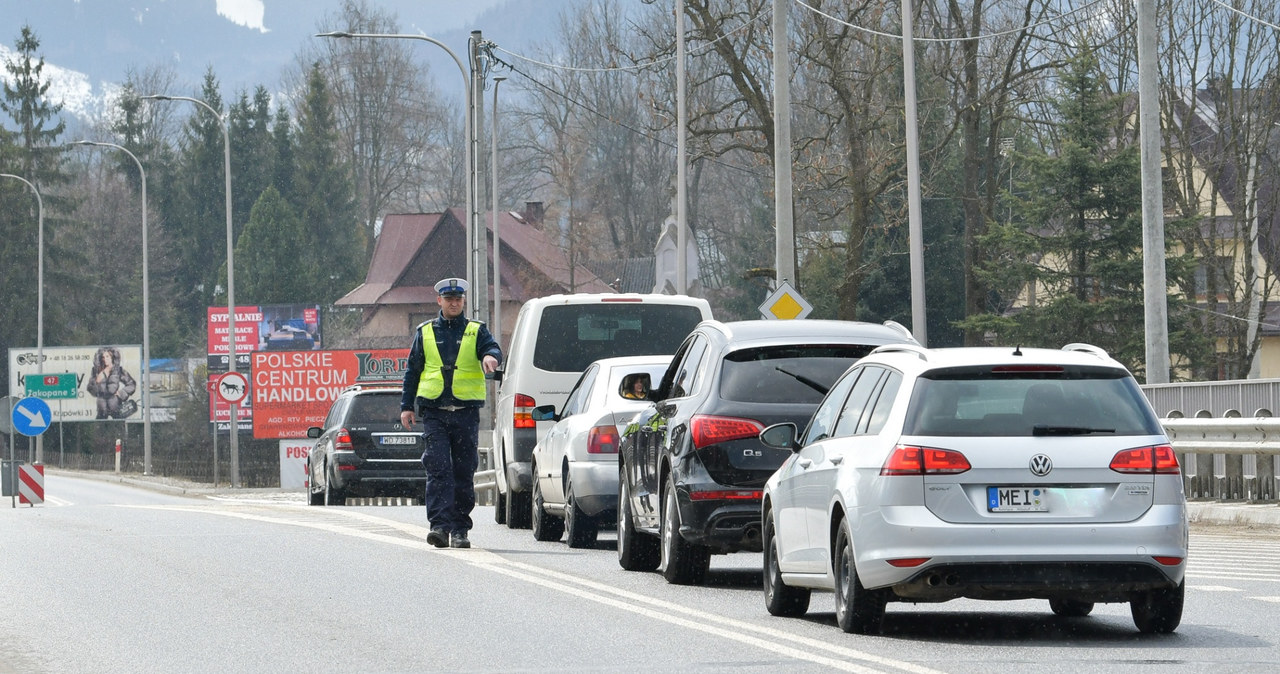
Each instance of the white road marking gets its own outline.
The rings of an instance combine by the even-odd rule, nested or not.
[[[1194,585],[1188,585],[1187,589],[1211,592],[1238,592],[1242,591],[1241,589],[1232,587],[1216,585],[1208,585],[1204,586]]]
[[[578,577],[506,559],[496,554],[477,548],[466,550],[438,549],[422,540],[411,540],[349,528],[327,522],[305,521],[205,506],[144,505],[122,507],[208,513],[255,521],[300,526],[445,555],[480,568],[689,629],[703,632],[789,657],[851,672],[881,672],[876,666],[920,674],[944,674],[937,670],[906,661],[893,659],[694,609],[630,592]],[[369,521],[417,536],[423,528],[350,511],[326,510],[325,514],[338,514],[357,519]],[[793,647],[787,644],[799,645],[846,659],[842,660]],[[847,660],[861,660],[865,665]]]
[[[1280,603],[1280,596],[1268,596],[1264,597],[1258,596],[1260,597],[1248,597],[1252,599],[1274,603]]]

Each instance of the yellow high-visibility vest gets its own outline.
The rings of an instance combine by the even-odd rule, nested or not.
[[[452,392],[454,397],[460,400],[485,400],[485,382],[481,361],[476,355],[476,344],[480,323],[476,321],[468,321],[459,348],[452,381]],[[424,359],[424,366],[421,373],[416,396],[433,400],[439,398],[444,391],[443,363],[434,336],[433,321],[427,321],[421,329]]]

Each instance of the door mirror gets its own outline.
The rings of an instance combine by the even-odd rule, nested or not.
[[[794,452],[800,449],[796,438],[797,428],[795,424],[790,422],[785,422],[772,425],[760,432],[758,437],[763,444],[771,448],[788,450]]]
[[[558,421],[558,416],[556,415],[554,405],[545,405],[535,407],[531,412],[530,416],[535,421]]]

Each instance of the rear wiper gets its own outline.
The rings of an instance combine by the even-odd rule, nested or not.
[[[1054,426],[1038,424],[1033,426],[1032,432],[1034,436],[1057,435],[1078,435],[1098,433],[1114,433],[1116,429],[1095,428],[1079,426]]]
[[[788,371],[775,365],[776,370],[794,378],[798,381],[806,385],[824,395],[828,394],[829,388],[820,383],[805,376]]]

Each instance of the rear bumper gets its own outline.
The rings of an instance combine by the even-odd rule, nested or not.
[[[590,516],[595,517],[607,512],[616,512],[618,501],[618,468],[616,462],[592,461],[575,461],[569,463],[569,476],[575,499],[583,512]]]
[[[1089,601],[1123,601],[1131,591],[1176,586],[1185,576],[1188,534],[1186,507],[1181,505],[1158,505],[1133,522],[1115,523],[966,525],[943,522],[922,506],[890,506],[851,516],[859,578],[867,588],[893,586],[897,596],[926,600],[964,597],[992,599],[1069,597]],[[910,569],[891,566],[888,559],[928,558],[924,564]],[[1157,562],[1156,557],[1179,558],[1181,563],[1168,565]]]
[[[532,492],[532,480],[531,463],[532,453],[538,441],[538,429],[517,428],[512,431],[512,445],[509,459],[503,468],[503,472],[509,492]]]
[[[677,498],[681,521],[680,534],[688,542],[709,547],[715,553],[728,553],[740,551],[762,552],[761,525],[761,499],[735,499],[731,500],[713,499],[693,501],[689,497],[690,491],[711,491],[728,489],[722,485],[713,483],[703,485],[677,486]]]
[[[410,495],[420,495],[424,491],[426,480],[425,470],[419,461],[414,469],[355,469],[335,471],[334,482],[336,487],[353,494],[368,495],[391,492],[403,493]]]

